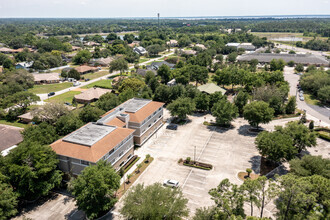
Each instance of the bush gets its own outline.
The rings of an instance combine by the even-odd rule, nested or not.
[[[191,159],[190,157],[187,157],[186,160],[187,163],[190,163]]]

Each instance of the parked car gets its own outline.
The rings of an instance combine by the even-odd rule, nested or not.
[[[81,85],[81,83],[77,81],[78,82],[74,82],[73,85],[73,86],[77,86]]]
[[[179,182],[175,180],[167,179],[165,181],[164,179],[163,185],[166,186],[174,188],[177,188],[179,186]]]
[[[86,80],[85,78],[85,82],[89,81],[90,79],[88,77]]]
[[[299,93],[299,97],[303,97],[303,93]]]
[[[52,96],[55,95],[55,92],[52,92],[48,93],[48,96]]]
[[[73,105],[71,103],[67,102],[66,102],[64,104],[69,106]]]
[[[167,125],[166,129],[173,130],[177,130],[178,126],[179,125],[174,124],[171,124]]]
[[[304,97],[302,95],[300,98],[300,101],[304,101]]]

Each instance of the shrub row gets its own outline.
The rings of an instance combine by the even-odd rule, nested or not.
[[[183,165],[194,167],[207,170],[211,170],[213,166],[210,164],[203,163],[195,161],[196,162],[188,160],[184,160],[183,163]]]
[[[130,161],[130,162],[126,164],[123,168],[125,173],[141,158],[136,155],[134,155]]]

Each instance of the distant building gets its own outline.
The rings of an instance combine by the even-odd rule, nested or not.
[[[32,61],[30,62],[23,62],[17,63],[15,68],[18,69],[28,69],[32,67],[34,62]]]
[[[94,72],[98,71],[98,68],[94,67],[92,67],[85,65],[80,66],[75,68],[80,74],[85,74]]]
[[[137,47],[141,46],[140,45],[140,41],[134,41],[130,44],[127,45],[132,48]]]
[[[202,50],[206,50],[207,49],[205,45],[201,44],[196,44],[195,47],[198,47],[202,49]]]
[[[97,100],[103,95],[106,93],[113,91],[108,89],[99,88],[93,87],[95,88],[91,88],[79,94],[74,96],[75,100],[79,103],[86,104],[84,103],[89,103],[93,102]]]
[[[34,74],[33,75],[34,79],[34,83],[37,84],[48,84],[59,83],[60,78],[58,73],[36,73]]]
[[[168,83],[167,81],[167,86],[171,86],[169,87],[174,86],[178,83],[176,83],[176,79],[174,79],[170,80]]]
[[[176,40],[169,40],[167,43],[167,45],[171,46],[169,47],[174,47],[178,46],[178,41]]]
[[[282,59],[286,62],[294,61],[297,64],[309,65],[324,66],[329,66],[329,60],[321,56],[319,56],[311,54],[286,54],[266,53],[251,53],[249,54],[245,54],[241,56],[240,56],[236,59],[241,62],[247,61],[251,61],[252,59],[256,59],[261,63],[269,63],[274,59]]]
[[[198,90],[205,93],[210,94],[212,94],[216,92],[221,92],[223,96],[226,92],[226,90],[217,85],[213,83],[208,83],[200,86],[198,86]]]
[[[236,47],[234,48],[239,49],[241,48],[247,51],[255,51],[256,47],[253,45],[251,44],[253,43],[227,43],[226,46],[229,47]]]
[[[84,45],[87,46],[93,47],[94,46],[101,46],[101,44],[96,42],[91,41],[89,42],[85,42]]]
[[[140,46],[138,47],[133,48],[133,51],[138,54],[141,55],[143,55],[147,53],[146,49]]]
[[[2,156],[6,156],[9,152],[11,150],[16,147],[17,147],[18,144],[23,141],[23,137],[21,133],[21,131],[24,129],[20,128],[6,125],[0,125],[0,151],[2,155]]]

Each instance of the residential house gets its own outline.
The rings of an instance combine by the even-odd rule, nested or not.
[[[176,40],[169,40],[166,44],[170,46],[170,47],[174,47],[178,46],[178,41]]]
[[[171,86],[169,87],[174,86],[178,83],[176,83],[176,79],[174,79],[170,80],[168,83],[167,81],[167,86]]]
[[[138,47],[133,48],[133,51],[138,54],[141,55],[143,55],[147,53],[146,49],[140,46]]]
[[[144,77],[145,77],[147,72],[150,71],[154,73],[156,75],[157,75],[157,71],[153,69],[138,69],[136,73],[136,74],[141,76]]]
[[[198,90],[205,93],[210,94],[212,94],[216,92],[221,92],[223,96],[226,92],[226,90],[217,85],[213,83],[208,83],[197,87]]]
[[[57,73],[34,73],[33,75],[34,79],[34,83],[37,84],[48,84],[59,83],[60,79],[59,74]]]
[[[168,63],[167,61],[164,61],[160,62],[154,62],[150,64],[152,65],[148,66],[147,65],[147,69],[150,69],[157,70],[161,67],[159,66],[166,65],[169,67],[171,68],[169,69],[174,69],[175,64]]]
[[[0,125],[0,151],[2,155],[2,156],[6,156],[9,152],[12,149],[16,147],[17,147],[18,144],[23,141],[23,137],[21,133],[21,132],[23,129],[24,128],[20,128],[6,125]]]
[[[141,46],[140,45],[140,41],[134,41],[130,44],[127,45],[132,48],[137,47]]]
[[[256,53],[251,53],[242,55],[237,58],[238,61],[243,62],[248,62],[254,59],[258,60],[260,64],[261,63],[269,63],[274,59],[281,59],[285,61],[286,63],[292,61],[293,61],[297,64],[309,65],[324,66],[328,67],[329,65],[329,60],[321,56],[319,56],[311,54],[287,54],[267,53],[258,53],[254,52]]]
[[[77,51],[83,49],[80,47],[76,46],[72,46],[72,51]]]
[[[202,50],[206,50],[207,49],[205,45],[201,44],[196,44],[195,47],[198,47],[202,49]]]
[[[96,42],[91,41],[89,42],[85,42],[84,45],[87,46],[93,47],[94,46],[101,46],[101,44]]]
[[[18,69],[28,69],[32,67],[34,62],[35,61],[31,61],[29,62],[21,62],[16,64],[15,68]]]
[[[92,67],[85,65],[80,66],[75,68],[80,74],[84,74],[91,73],[98,71],[98,68],[94,67]]]
[[[79,103],[86,104],[84,103],[89,103],[93,102],[97,100],[103,95],[106,93],[111,92],[112,90],[100,88],[94,87],[82,92],[82,93],[79,94],[74,96],[75,100]]]
[[[111,62],[112,60],[113,62],[113,58],[111,57],[106,57],[108,58],[91,59],[89,62],[90,65],[99,66],[105,67],[109,67]]]

